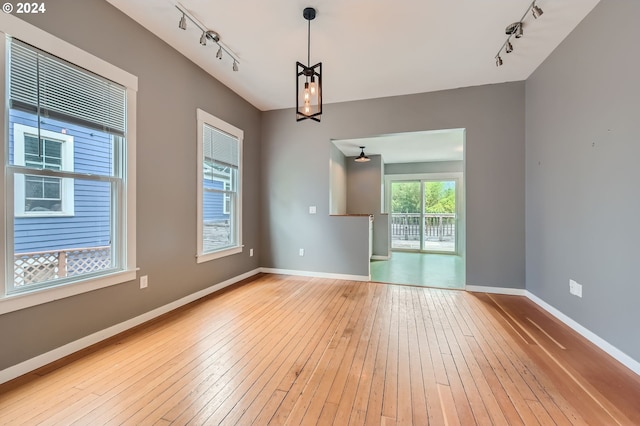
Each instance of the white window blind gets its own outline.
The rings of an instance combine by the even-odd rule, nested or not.
[[[213,127],[209,126],[205,124],[203,130],[203,152],[205,160],[210,160],[216,163],[236,168],[239,166],[239,158],[238,139]]]
[[[42,116],[65,120],[118,135],[124,135],[126,130],[125,116],[126,94],[125,88],[111,81],[89,72],[22,42],[12,38],[10,58],[10,107],[38,114]]]

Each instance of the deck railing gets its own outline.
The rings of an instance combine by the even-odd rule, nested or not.
[[[97,247],[63,249],[33,252],[19,253],[14,254],[14,285],[18,287],[42,282],[54,279],[68,277],[101,270],[111,267],[111,246],[99,246]]]
[[[453,240],[456,230],[455,213],[428,213],[424,214],[416,213],[391,213],[391,232],[393,240],[420,240],[420,226],[421,220],[424,220],[424,236],[426,240],[438,241]]]

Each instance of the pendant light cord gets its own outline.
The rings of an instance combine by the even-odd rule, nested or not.
[[[311,66],[310,65],[310,25],[311,21],[309,18],[308,23],[308,60],[307,67]]]

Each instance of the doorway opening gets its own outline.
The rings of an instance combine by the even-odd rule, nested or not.
[[[400,284],[453,288],[464,288],[466,263],[464,185],[466,129],[460,128],[388,134],[354,139],[332,139],[330,166],[330,211],[334,214],[367,213],[374,215],[370,244],[370,257],[362,256],[363,260],[370,259],[368,265],[372,281]],[[364,149],[371,162],[354,162]]]

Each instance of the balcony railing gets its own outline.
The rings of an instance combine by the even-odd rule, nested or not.
[[[99,246],[98,247],[65,249],[22,253],[15,253],[14,258],[14,286],[19,287],[55,279],[79,275],[109,268],[111,264],[111,246]]]
[[[424,243],[424,249],[428,250],[452,252],[455,251],[456,218],[454,213],[428,213],[424,214],[416,213],[391,213],[391,228],[392,248],[416,249],[420,249],[420,243],[421,221],[423,221]]]

